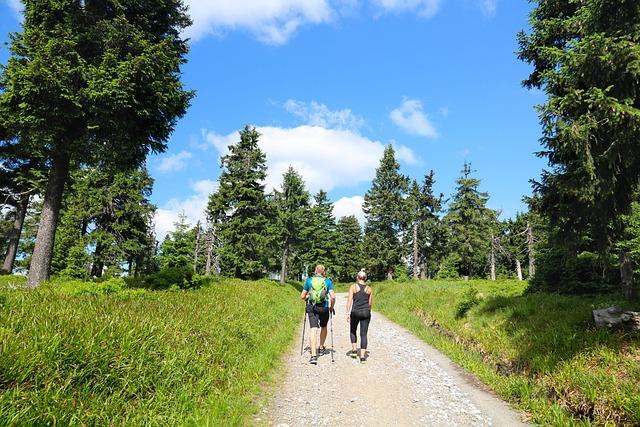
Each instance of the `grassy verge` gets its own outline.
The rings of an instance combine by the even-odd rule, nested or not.
[[[123,289],[121,281],[116,280],[98,285],[74,282],[54,283],[34,291],[0,289],[0,425],[245,425],[256,408],[253,400],[281,362],[280,356],[289,346],[300,320],[298,291],[290,286],[280,286],[270,281],[248,282],[221,280],[194,291],[152,291]]]
[[[24,286],[26,283],[26,276],[10,275],[0,275],[0,288],[8,288],[10,289]]]
[[[501,396],[529,414],[533,422],[546,425],[640,425],[640,337],[598,330],[592,326],[591,309],[621,303],[616,296],[562,296],[554,294],[523,294],[524,284],[514,281],[493,282],[485,281],[459,282],[427,282],[376,284],[375,307],[393,320],[409,329],[473,373]]]

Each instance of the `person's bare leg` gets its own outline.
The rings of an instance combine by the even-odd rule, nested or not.
[[[318,328],[310,328],[309,339],[310,337],[310,343],[311,355],[312,357],[317,355],[317,334]]]
[[[325,343],[327,336],[327,327],[323,327],[321,328],[320,337],[320,347],[324,349],[325,347]]]

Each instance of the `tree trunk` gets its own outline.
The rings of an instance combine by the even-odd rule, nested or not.
[[[206,239],[206,253],[207,255],[205,269],[205,275],[208,276],[211,274],[211,265],[212,257],[213,243],[213,239],[212,235],[213,233],[213,229],[211,228],[207,230]]]
[[[101,259],[102,253],[104,251],[104,247],[101,243],[97,243],[95,251],[93,256],[94,260],[91,267],[90,276],[93,277],[102,277],[104,267],[104,263]]]
[[[38,229],[27,281],[27,287],[32,288],[38,287],[41,282],[48,279],[50,271],[50,267],[57,225],[64,188],[69,172],[70,161],[69,156],[63,153],[54,156],[53,164],[49,176]]]
[[[10,274],[12,273],[21,235],[22,230],[28,207],[30,196],[28,195],[23,195],[16,207],[16,217],[11,231],[9,237],[9,242],[2,269],[0,272],[2,274]]]
[[[194,273],[197,272],[198,255],[199,249],[200,227],[200,221],[198,221],[196,227],[195,243],[194,258],[194,265],[193,267]]]
[[[517,259],[515,260],[516,264],[516,271],[519,282],[523,280],[521,264],[519,260]]]
[[[535,274],[535,261],[534,244],[534,240],[533,231],[530,223],[527,223],[527,244],[528,248],[529,268],[529,278],[533,278]]]
[[[418,224],[417,222],[413,224],[413,279],[416,280],[419,278],[419,256],[418,233]]]
[[[494,281],[496,280],[496,275],[495,254],[495,240],[493,234],[491,237],[491,247],[490,260],[491,276],[491,280]]]
[[[623,290],[627,301],[631,302],[635,300],[635,295],[633,283],[633,265],[632,261],[627,252],[621,251],[619,255],[621,277]]]
[[[289,244],[289,242],[287,238],[284,243],[284,247],[283,250],[281,268],[280,281],[283,285],[287,279],[288,269]]]
[[[420,279],[423,280],[427,279],[426,269],[426,265],[424,261],[424,260],[420,262]]]

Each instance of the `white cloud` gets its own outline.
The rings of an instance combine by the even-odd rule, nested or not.
[[[157,164],[157,169],[161,172],[166,172],[179,171],[183,169],[186,165],[187,161],[193,157],[191,153],[186,151],[179,152],[181,153],[166,156],[160,159]]]
[[[479,0],[479,5],[483,13],[488,16],[492,16],[495,15],[498,0]]]
[[[369,139],[349,130],[329,129],[318,126],[305,126],[291,128],[263,127],[257,128],[261,135],[259,145],[267,157],[268,173],[266,185],[268,191],[279,186],[283,175],[289,166],[293,166],[303,177],[309,190],[314,193],[321,189],[329,191],[337,187],[351,187],[371,180],[374,176],[385,147],[383,143]],[[226,154],[228,145],[236,143],[238,139],[237,132],[224,136],[208,131],[205,139],[222,154]],[[408,163],[418,163],[416,156],[410,148],[395,144],[399,159]]]
[[[210,34],[218,34],[237,29],[247,31],[253,34],[260,40],[268,44],[280,45],[287,42],[293,33],[301,26],[305,24],[319,24],[331,21],[335,13],[328,0],[209,0],[187,0],[190,14],[193,20],[193,25],[187,29],[186,35],[194,39],[198,39]]]
[[[390,117],[393,122],[402,129],[411,134],[422,136],[430,138],[434,138],[438,136],[435,128],[427,116],[423,111],[423,106],[421,101],[414,99],[405,98],[399,107],[395,109],[390,113]]]
[[[162,241],[168,232],[172,231],[175,223],[181,213],[185,215],[189,224],[194,226],[198,221],[205,222],[205,211],[208,201],[209,195],[217,189],[218,183],[211,180],[201,180],[190,184],[193,194],[185,199],[171,199],[164,205],[160,208],[156,210],[155,221],[155,231],[157,240]]]
[[[357,195],[350,197],[344,197],[338,200],[334,203],[334,207],[333,212],[337,220],[338,219],[345,216],[354,215],[358,220],[361,225],[365,225],[365,218],[364,213],[362,207],[365,199],[361,196]]]
[[[420,15],[426,17],[433,17],[439,10],[442,0],[372,0],[372,3],[377,6],[383,11],[396,13],[401,12],[416,12]]]
[[[356,115],[349,109],[345,109],[332,111],[326,105],[318,103],[314,101],[310,103],[289,99],[284,104],[285,109],[290,113],[302,119],[305,124],[312,126],[320,126],[326,128],[343,129],[355,131],[363,127],[365,123],[364,119]]]
[[[23,6],[20,0],[3,0],[3,2],[7,4],[13,11],[17,13],[21,13],[23,9]]]

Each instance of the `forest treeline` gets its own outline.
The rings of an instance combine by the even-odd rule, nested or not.
[[[125,274],[141,276],[168,269],[250,278],[278,275],[283,279],[301,277],[314,262],[326,263],[335,279],[348,280],[363,266],[376,279],[414,277],[529,277],[532,288],[576,292],[603,292],[622,285],[628,299],[634,296],[633,280],[640,260],[640,208],[638,192],[640,173],[640,100],[640,3],[616,0],[576,2],[535,1],[528,31],[518,34],[519,58],[533,67],[523,86],[544,91],[548,100],[539,108],[542,130],[540,155],[549,163],[525,200],[529,209],[507,220],[486,206],[488,197],[470,165],[465,163],[452,195],[434,194],[435,171],[429,171],[417,182],[402,174],[391,147],[387,147],[364,201],[365,223],[363,229],[353,216],[336,219],[325,191],[310,196],[299,173],[291,168],[283,177],[282,186],[270,193],[265,192],[266,160],[256,130],[246,126],[223,159],[218,190],[210,196],[205,222],[192,227],[182,218],[162,242],[157,245],[152,226],[155,207],[148,201],[153,183],[144,165],[149,152],[162,152],[178,119],[184,115],[194,93],[182,87],[179,73],[189,46],[179,34],[190,22],[181,1],[119,2],[120,8],[103,7],[104,3],[53,1],[26,2],[21,31],[11,36],[10,58],[0,71],[0,178],[3,196],[0,249],[5,256],[3,271],[29,270],[29,286],[36,286],[51,273],[83,278]]]

